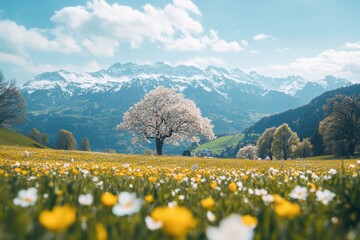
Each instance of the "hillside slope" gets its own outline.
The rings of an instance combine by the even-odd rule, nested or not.
[[[16,132],[5,129],[0,129],[0,145],[15,146],[33,147],[36,148],[43,148],[40,144],[29,138],[23,135]]]
[[[265,129],[273,126],[277,127],[284,123],[286,123],[290,126],[293,131],[297,132],[299,137],[303,138],[313,136],[317,128],[320,121],[326,117],[326,113],[323,108],[327,100],[339,94],[344,95],[360,95],[360,84],[354,84],[356,85],[349,86],[326,92],[319,96],[313,99],[309,104],[293,109],[284,112],[279,114],[276,114],[263,118],[252,126],[246,129],[243,133],[255,133],[259,134],[263,133]]]
[[[234,135],[219,137],[212,141],[203,144],[199,146],[193,150],[193,153],[196,154],[203,149],[205,149],[209,150],[214,154],[220,156],[222,152],[226,150],[227,149],[235,150],[235,149],[243,138],[245,136],[242,134],[238,134]]]

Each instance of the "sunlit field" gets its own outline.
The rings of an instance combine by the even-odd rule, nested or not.
[[[176,157],[172,156],[165,157],[48,150],[0,146],[0,239],[177,239],[355,239],[360,239],[360,160],[322,160],[260,161]]]

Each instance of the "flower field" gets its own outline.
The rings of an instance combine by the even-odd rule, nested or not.
[[[360,239],[360,160],[323,160],[261,161],[145,156],[32,149],[0,146],[0,239],[184,239],[208,239],[212,240],[249,239]]]

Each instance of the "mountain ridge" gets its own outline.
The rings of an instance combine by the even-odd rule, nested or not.
[[[203,115],[211,119],[215,127],[215,133],[220,134],[239,133],[261,117],[303,105],[309,101],[309,96],[295,96],[309,81],[297,76],[291,76],[287,78],[276,78],[264,77],[254,72],[247,74],[239,69],[228,70],[210,65],[205,71],[198,68],[181,65],[175,67],[162,63],[151,65],[140,65],[132,63],[117,63],[106,69],[90,73],[79,73],[62,70],[40,74],[24,84],[21,90],[28,105],[29,123],[21,128],[23,132],[27,132],[33,127],[50,134],[50,142],[54,140],[59,129],[64,128],[73,132],[79,143],[84,136],[89,137],[93,149],[118,148],[124,152],[134,152],[126,134],[119,135],[114,129],[116,125],[120,123],[123,115],[132,105],[141,100],[144,94],[160,86],[174,88],[179,92],[183,93],[186,98],[193,100],[200,109]],[[307,87],[316,87],[317,91],[322,93],[333,86],[325,86],[318,84],[311,84]],[[346,80],[334,78],[344,85],[352,84]],[[143,150],[136,150],[136,154]],[[177,153],[181,153],[180,149]]]

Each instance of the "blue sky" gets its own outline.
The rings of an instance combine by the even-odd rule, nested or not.
[[[0,5],[0,68],[7,78],[16,78],[18,82],[23,83],[41,72],[63,69],[74,71],[96,71],[103,68],[107,68],[116,62],[154,63],[160,61],[173,65],[183,64],[206,68],[209,64],[227,68],[239,68],[247,72],[254,71],[264,75],[279,77],[290,75],[300,75],[314,81],[328,75],[333,75],[346,78],[354,82],[360,82],[360,1],[356,0],[224,0],[167,0],[148,1],[80,0],[39,0],[35,1],[21,0],[3,1]]]

